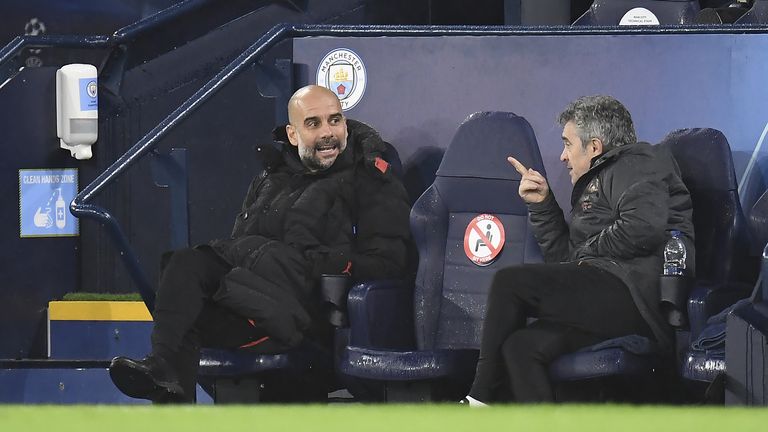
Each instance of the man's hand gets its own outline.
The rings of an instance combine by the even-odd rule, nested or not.
[[[38,208],[34,216],[33,222],[36,227],[43,228],[50,228],[53,224],[53,220],[50,214],[50,208],[47,208],[46,212],[41,212],[41,207]]]
[[[522,177],[520,182],[519,191],[520,197],[527,203],[538,203],[543,201],[549,194],[549,189],[547,181],[543,175],[532,169],[527,168],[512,156],[507,158],[508,161]]]

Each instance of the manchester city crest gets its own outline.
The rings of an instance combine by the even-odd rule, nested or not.
[[[332,51],[324,56],[318,67],[316,84],[332,90],[338,97],[344,111],[351,109],[358,104],[364,94],[366,83],[366,72],[365,67],[360,57],[352,51],[344,48],[340,48]]]

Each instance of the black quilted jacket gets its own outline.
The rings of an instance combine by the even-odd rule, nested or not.
[[[361,122],[347,120],[349,136],[347,148],[329,169],[316,173],[309,173],[301,163],[296,148],[288,143],[282,127],[275,130],[281,152],[271,159],[268,146],[263,148],[268,165],[264,172],[253,180],[229,238],[212,242],[211,247],[234,268],[215,298],[219,302],[255,320],[273,333],[281,334],[284,343],[293,345],[300,339],[294,330],[305,332],[316,318],[319,301],[317,285],[320,274],[351,273],[354,280],[396,278],[405,277],[410,241],[408,196],[399,179],[393,175],[391,168],[381,157],[385,145],[376,131]],[[263,305],[247,303],[264,303],[265,295],[279,309],[291,310],[297,329],[286,328],[285,317],[275,317],[273,310],[264,310]],[[254,293],[240,291],[245,285],[262,297],[253,297]]]
[[[667,347],[671,344],[671,333],[659,307],[658,278],[662,271],[663,249],[672,229],[683,232],[687,250],[687,266],[693,276],[695,258],[692,217],[692,205],[689,193],[682,181],[673,158],[662,149],[643,142],[615,148],[593,159],[591,167],[574,185],[571,200],[571,224],[566,224],[562,211],[551,194],[541,203],[529,205],[530,219],[538,242],[542,248],[546,262],[579,262],[599,267],[619,277],[629,288],[635,303],[660,344]]]

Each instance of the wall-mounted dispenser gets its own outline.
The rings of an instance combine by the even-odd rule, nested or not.
[[[60,139],[60,147],[69,150],[72,156],[79,160],[88,159],[92,156],[91,145],[96,142],[98,135],[98,93],[97,70],[95,66],[87,64],[68,64],[57,70],[56,77],[57,134]]]

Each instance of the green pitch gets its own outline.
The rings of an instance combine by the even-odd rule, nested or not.
[[[229,406],[167,407],[134,406],[0,406],[0,430],[5,431],[98,432],[199,431],[214,432],[237,431],[271,432],[288,431],[376,432],[515,431],[623,432],[630,431],[721,432],[768,431],[768,408],[659,407],[594,405],[586,406],[565,405],[553,406],[498,406],[478,409],[455,405],[374,405],[340,404],[327,406]]]

